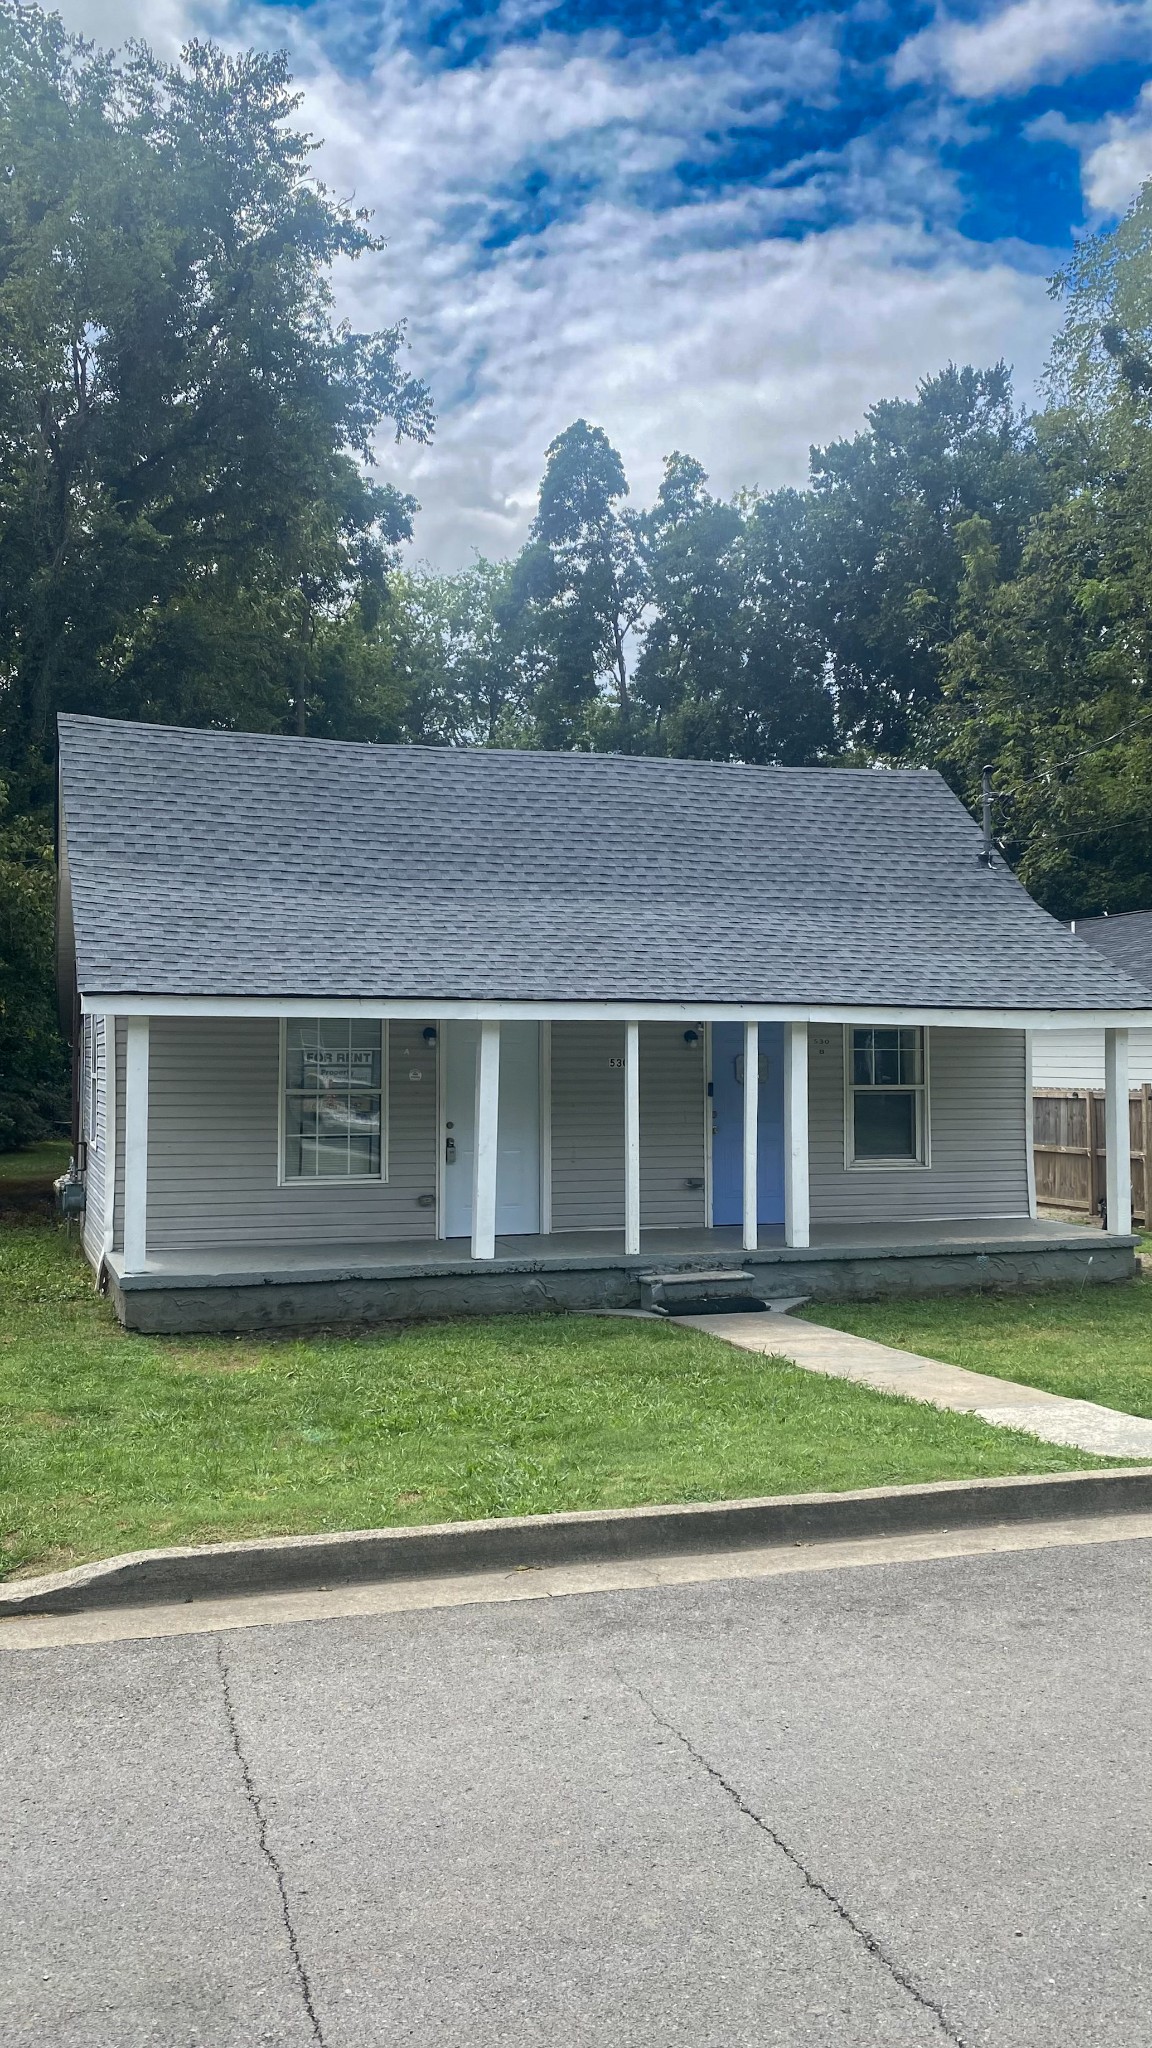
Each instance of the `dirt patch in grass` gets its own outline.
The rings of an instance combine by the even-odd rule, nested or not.
[[[177,1371],[231,1374],[258,1371],[267,1363],[264,1353],[249,1354],[246,1350],[185,1355],[173,1360],[173,1369]]]

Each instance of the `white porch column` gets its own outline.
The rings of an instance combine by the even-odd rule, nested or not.
[[[146,1264],[149,1083],[149,1020],[147,1016],[130,1016],[126,1023],[126,1054],[124,1118],[124,1269],[126,1273],[140,1272]]]
[[[785,1067],[784,1086],[785,1241],[787,1245],[800,1248],[809,1246],[810,1235],[808,1104],[808,1028],[806,1023],[790,1022],[784,1026]]]
[[[1129,1108],[1128,1034],[1127,1029],[1105,1029],[1105,1120],[1107,1229],[1121,1233],[1130,1233],[1132,1222],[1131,1183],[1131,1152]]]
[[[625,1090],[625,1255],[638,1255],[640,1251],[640,1107],[639,1084],[639,1022],[627,1022],[626,1027]]]
[[[102,1019],[104,1035],[104,1205],[102,1255],[106,1259],[114,1247],[114,1233],[118,1145],[117,1071],[117,1018],[106,1013]]]
[[[759,1024],[746,1023],[744,1037],[743,1158],[743,1249],[756,1250],[758,1243],[758,1120],[759,1098]]]
[[[495,1255],[500,1057],[500,1025],[498,1021],[484,1021],[481,1025],[477,1064],[471,1256],[477,1259],[492,1259]]]
[[[1029,1217],[1036,1220],[1038,1213],[1035,1162],[1035,1120],[1033,1063],[1034,1033],[1030,1030],[1025,1032],[1025,1088],[1026,1116],[1025,1127],[1028,1209]]]

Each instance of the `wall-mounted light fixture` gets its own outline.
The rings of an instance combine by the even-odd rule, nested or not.
[[[436,1045],[438,1036],[436,1027],[428,1026],[423,1029],[422,1036],[425,1043],[430,1046]]]
[[[683,1037],[686,1045],[693,1046],[699,1042],[699,1032],[695,1029],[690,1028],[684,1031]]]

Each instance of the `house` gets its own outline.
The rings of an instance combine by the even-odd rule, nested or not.
[[[79,1166],[87,1186],[83,1241],[127,1325],[143,1329],[227,1329],[465,1311],[613,1305],[739,1290],[760,1297],[1125,1277],[1134,1271],[1126,1145],[1109,1147],[1109,1234],[1037,1220],[1030,1174],[1028,1033],[1057,1025],[1105,1032],[1111,1131],[1120,1132],[1127,1031],[1152,1027],[1152,995],[1041,911],[999,861],[984,862],[980,832],[940,778],[930,772],[799,769],[585,755],[365,746],[69,717],[60,719],[60,969],[63,998],[79,1018]]]
[[[1046,1032],[1035,1041],[1033,1056],[1033,1085],[1039,1090],[1101,1090],[1104,1086],[1104,1039],[1102,1030],[1077,1027]],[[1152,910],[1073,921],[1071,931],[1080,939],[1152,993]],[[1129,1081],[1132,1088],[1152,1083],[1152,1028],[1134,1028],[1129,1037]]]

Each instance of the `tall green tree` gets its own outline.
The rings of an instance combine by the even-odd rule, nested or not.
[[[744,666],[743,576],[740,545],[744,525],[738,508],[713,498],[701,463],[677,451],[667,459],[656,500],[637,526],[647,605],[642,647],[635,669],[635,698],[644,720],[645,747],[672,755],[726,759],[740,752],[733,725],[739,722]]]
[[[52,953],[45,936],[51,933],[55,885],[55,872],[51,832],[44,817],[13,816],[0,784],[0,1151],[17,1148],[68,1127],[70,1104],[68,1055],[58,1032]]]
[[[1152,380],[1140,368],[1152,361],[1152,186],[1146,186],[1117,228],[1086,239],[1054,285],[1065,313],[1053,351],[1038,443],[1047,461],[1055,502],[1034,521],[1019,561],[1006,560],[989,519],[975,518],[958,530],[965,563],[955,633],[944,660],[945,696],[925,738],[959,787],[975,802],[981,762],[994,764],[996,831],[1023,879],[1048,907],[1064,917],[1152,906]]]
[[[1148,546],[1145,538],[1138,570],[1125,531],[1132,505],[1087,491],[1048,512],[1033,531],[1016,575],[1004,578],[987,522],[977,518],[961,531],[967,566],[958,606],[960,629],[946,654],[943,701],[930,723],[926,752],[977,809],[982,764],[993,766],[994,826],[1000,846],[1031,891],[1051,910],[1064,917],[1144,907],[1152,902],[1152,694],[1149,690]],[[1121,558],[1137,573],[1116,573]]]
[[[742,699],[744,721],[735,751],[743,759],[799,765],[835,760],[844,745],[838,730],[833,667],[821,608],[812,541],[811,501],[805,494],[784,490],[748,501],[743,539],[746,628],[746,671]]]
[[[67,33],[59,18],[16,0],[0,0],[0,772],[8,807],[0,854],[0,1087],[0,1144],[21,1142],[65,1113],[63,1051],[52,1022],[50,844],[55,712],[66,709],[171,722],[379,737],[408,736],[414,719],[385,615],[395,551],[410,531],[414,502],[372,473],[380,429],[424,439],[432,429],[428,391],[405,367],[403,327],[360,333],[333,317],[332,265],[372,256],[380,247],[366,219],[319,184],[283,57],[190,44],[176,64],[135,45],[119,60]]]
[[[805,557],[806,501],[795,491],[725,503],[708,492],[705,471],[693,458],[677,453],[668,458],[657,500],[639,524],[647,601],[642,650],[635,671],[635,698],[651,720],[644,744],[674,755],[800,764],[828,757],[837,746],[825,647],[814,623]]]
[[[383,578],[396,544],[410,529],[412,501],[370,476],[375,436],[383,423],[421,438],[431,430],[427,391],[403,366],[401,328],[360,334],[333,319],[330,266],[377,250],[367,219],[336,200],[313,178],[311,141],[292,124],[298,105],[282,55],[232,55],[196,42],[172,65],[137,47],[120,63],[67,34],[58,18],[12,0],[0,0],[0,484],[0,759],[18,801],[43,799],[51,756],[53,714],[59,707],[266,727],[307,728],[321,623]],[[204,659],[234,607],[240,623],[234,652],[219,680]]]
[[[1048,475],[1030,422],[1014,405],[1009,371],[1002,363],[986,369],[951,366],[920,384],[915,400],[885,400],[869,409],[865,432],[812,452],[809,528],[801,550],[831,664],[842,744],[883,758],[902,759],[910,746],[916,719],[939,698],[944,651],[956,629],[955,608],[964,569],[957,528],[976,515],[987,519],[1008,572],[1016,566],[1029,525],[1048,500]]]
[[[515,565],[479,558],[470,568],[453,574],[422,573],[393,579],[391,598],[398,644],[411,691],[410,718],[421,723],[424,737],[442,744],[488,747],[533,745],[537,733],[531,704],[540,678],[525,641],[522,605],[514,593]]]
[[[632,752],[636,737],[630,680],[631,638],[644,610],[645,584],[639,549],[637,516],[622,504],[629,492],[621,458],[602,429],[579,419],[551,442],[529,541],[516,562],[507,613],[525,671],[532,677],[532,716],[540,745],[556,747],[591,745]]]

